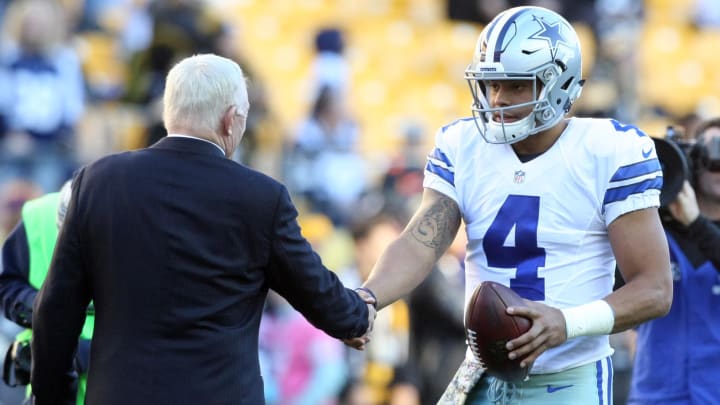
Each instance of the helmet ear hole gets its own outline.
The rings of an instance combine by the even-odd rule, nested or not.
[[[552,110],[548,109],[544,109],[541,114],[540,119],[542,122],[545,122],[549,120],[553,117],[553,113]]]

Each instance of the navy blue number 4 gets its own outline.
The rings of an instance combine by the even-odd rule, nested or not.
[[[530,300],[541,301],[545,299],[545,280],[538,277],[538,267],[545,267],[546,250],[537,245],[537,238],[540,198],[535,196],[509,195],[503,204],[484,237],[483,244],[489,266],[499,268],[517,268],[515,277],[510,279],[510,287],[522,297]],[[515,246],[505,246],[505,242],[514,227],[515,229]]]

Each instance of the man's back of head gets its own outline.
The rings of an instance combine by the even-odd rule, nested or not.
[[[168,133],[182,133],[202,137],[219,133],[221,120],[230,107],[235,107],[239,115],[247,116],[249,106],[246,80],[240,66],[232,60],[213,54],[201,54],[184,59],[175,65],[168,73],[164,95],[163,119]]]

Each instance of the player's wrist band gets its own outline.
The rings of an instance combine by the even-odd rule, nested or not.
[[[567,340],[579,336],[586,336],[605,335],[610,334],[614,326],[614,312],[608,303],[603,300],[597,300],[589,303],[574,307],[561,309],[566,322]]]
[[[365,287],[359,287],[354,290],[356,291],[362,291],[369,295],[373,300],[374,301],[372,304],[375,309],[377,309],[377,305],[378,305],[377,299],[374,293],[369,289]]]

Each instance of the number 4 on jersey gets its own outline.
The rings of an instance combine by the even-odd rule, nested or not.
[[[483,244],[489,266],[500,268],[517,268],[515,277],[510,279],[510,287],[522,297],[530,300],[541,301],[545,299],[545,288],[544,279],[538,277],[538,268],[545,266],[545,249],[537,245],[537,236],[540,199],[536,196],[509,195],[503,204],[484,237]],[[505,241],[515,228],[515,241],[514,246],[506,246]]]

